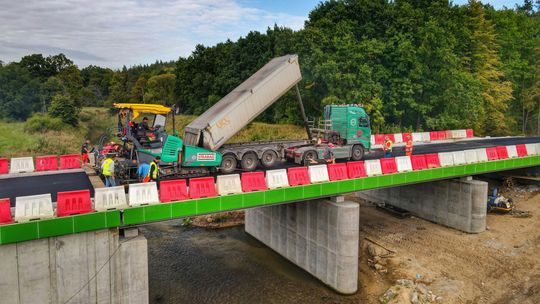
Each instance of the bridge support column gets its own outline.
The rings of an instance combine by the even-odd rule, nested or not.
[[[357,192],[357,196],[371,202],[388,204],[394,206],[404,209],[421,218],[446,226],[469,233],[479,233],[485,231],[486,227],[487,199],[488,184],[482,181],[474,180],[471,177],[465,178],[439,181],[389,188],[370,190]]]
[[[265,207],[247,209],[245,215],[245,231],[250,234],[277,252],[313,275],[332,288],[341,293],[348,294],[356,293],[358,286],[359,205],[348,201],[322,199]]]
[[[148,265],[147,242],[144,236],[131,233],[132,237],[120,237],[117,229],[110,229],[69,235],[0,246],[0,268],[3,272],[0,276],[0,302],[7,304],[43,303],[148,303]]]

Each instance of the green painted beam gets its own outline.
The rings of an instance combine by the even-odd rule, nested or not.
[[[540,165],[540,156],[526,157],[449,167],[353,179],[277,189],[217,197],[158,204],[124,209],[122,218],[121,211],[98,212],[73,216],[5,225],[0,226],[0,245],[36,239],[95,230],[148,223],[153,222],[253,207],[263,206],[333,196],[350,192],[418,183],[451,178],[527,167]]]

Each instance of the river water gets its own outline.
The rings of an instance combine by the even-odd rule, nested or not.
[[[274,303],[278,304],[295,303],[359,303],[358,296],[344,296],[338,294],[307,273],[244,232],[243,226],[213,230],[204,228],[182,227],[180,221],[170,221],[141,227],[141,231],[148,239],[150,303]]]

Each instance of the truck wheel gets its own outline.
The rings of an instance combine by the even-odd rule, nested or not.
[[[242,157],[241,164],[242,169],[246,170],[247,171],[252,171],[256,169],[258,164],[258,158],[256,154],[254,153],[247,153]]]
[[[234,154],[229,154],[223,156],[221,164],[220,169],[223,173],[231,173],[235,171],[237,166],[237,161],[236,156],[232,155]]]
[[[311,162],[311,160],[317,161],[318,160],[318,156],[316,151],[312,150],[305,152],[303,161],[304,163],[304,165],[309,165]]]
[[[360,145],[354,145],[351,152],[351,160],[356,161],[358,161],[362,159],[364,155],[364,148]]]
[[[278,158],[276,153],[275,152],[271,150],[267,150],[262,154],[261,161],[263,165],[265,168],[269,168],[273,167],[276,163],[277,159]]]

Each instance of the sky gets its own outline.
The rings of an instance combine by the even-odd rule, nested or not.
[[[253,30],[264,31],[275,24],[296,30],[301,29],[310,12],[321,0],[128,0],[94,0],[90,1],[72,0],[0,0],[0,60],[4,62],[19,61],[22,56],[34,53],[49,55],[63,53],[81,67],[96,65],[114,68],[155,62],[157,60],[175,60],[180,56],[188,56],[197,44],[211,45],[230,39],[234,41]],[[512,7],[523,1],[485,0],[497,8]],[[454,4],[464,4],[468,0],[454,0]]]

